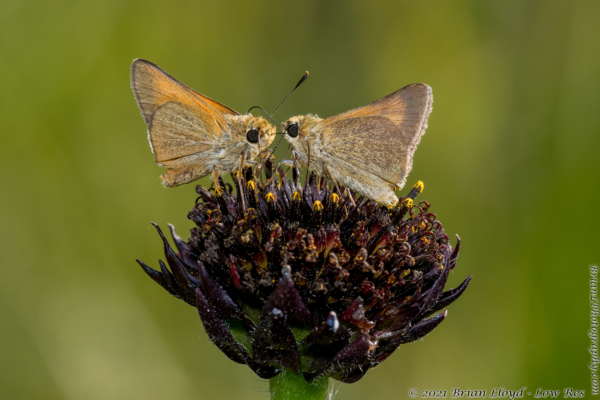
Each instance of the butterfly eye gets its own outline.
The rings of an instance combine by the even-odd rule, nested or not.
[[[253,143],[257,143],[259,140],[259,134],[257,130],[256,129],[252,129],[248,131],[246,135],[248,142]]]
[[[298,124],[292,124],[288,126],[287,131],[288,135],[294,138],[298,136],[299,132],[299,128]]]

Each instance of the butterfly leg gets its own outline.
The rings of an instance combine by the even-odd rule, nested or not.
[[[258,153],[258,157],[263,158],[273,150],[269,149],[263,149]]]
[[[285,160],[281,160],[277,165],[277,170],[282,166],[287,166],[287,167],[292,169],[293,173],[293,180],[295,187],[298,187],[298,182],[300,174],[299,168],[298,166],[299,162],[303,162],[298,157],[297,158],[294,150],[292,153],[292,159]]]
[[[339,187],[337,182],[333,175],[330,171],[326,164],[323,164],[324,171],[327,178],[333,182],[341,198],[342,196],[343,198],[343,194]],[[349,197],[350,200],[353,206],[357,206],[356,205],[352,196],[350,192],[348,191]],[[344,209],[346,213],[347,214],[349,213],[348,212],[344,204]]]
[[[345,189],[348,193],[348,195],[352,204],[354,205],[352,206],[356,206],[356,204],[353,198],[351,191],[347,188]]]
[[[291,167],[295,165],[294,160],[282,160],[277,164],[277,168],[279,168],[281,166],[286,166]]]
[[[240,196],[240,197],[242,204],[242,208],[245,213],[246,209],[245,200],[245,196],[246,196],[242,181],[244,161],[245,161],[244,153],[240,154],[240,159],[238,169],[236,173]]]
[[[271,158],[271,155],[269,151],[266,151],[269,149],[265,149],[259,153],[261,160],[259,163],[256,163],[256,169],[254,173],[255,176],[260,176],[262,171],[262,169],[267,159]]]
[[[278,165],[278,167],[281,165],[292,166],[296,166],[296,169],[298,163],[303,165],[304,166],[308,165],[306,164],[308,163],[304,160],[303,160],[299,153],[294,150],[292,150],[292,159],[285,160],[281,160]]]
[[[213,166],[212,173],[213,184],[215,185],[215,194],[220,196],[223,192],[223,188],[221,186],[219,181],[219,177],[216,171],[216,166],[217,165]]]

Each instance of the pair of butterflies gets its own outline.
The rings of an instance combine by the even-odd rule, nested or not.
[[[412,167],[413,154],[427,126],[427,120],[432,108],[432,92],[429,86],[420,83],[407,86],[370,104],[324,119],[311,115],[292,117],[282,125],[285,139],[293,145],[296,161],[307,166],[310,170],[381,204],[391,206],[399,202],[394,192],[396,188],[402,188]],[[189,88],[152,63],[136,58],[131,67],[131,86],[143,118],[147,125],[150,144],[158,164],[168,169],[161,177],[165,187],[172,187],[188,183],[210,174],[219,175],[234,171],[242,166],[256,165],[255,158],[264,153],[275,137],[276,129],[263,118],[250,115],[243,115]]]

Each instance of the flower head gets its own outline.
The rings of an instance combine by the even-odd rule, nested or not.
[[[304,187],[299,182],[297,169],[293,169],[293,178],[289,181],[281,169],[275,176],[268,161],[264,181],[250,169],[245,170],[244,177],[234,176],[234,186],[220,180],[214,192],[197,185],[198,200],[188,216],[196,225],[186,243],[170,229],[179,253],[174,252],[159,227],[155,225],[163,241],[165,254],[170,270],[161,260],[159,272],[138,261],[147,274],[170,293],[197,308],[208,336],[232,361],[248,365],[260,378],[273,378],[284,368],[303,375],[308,382],[328,376],[347,383],[355,382],[388,357],[401,345],[420,339],[436,327],[446,317],[447,312],[438,313],[461,295],[470,281],[470,276],[456,289],[443,292],[449,273],[455,267],[460,245],[459,237],[454,249],[428,202],[412,203],[423,188],[421,181],[393,208],[387,209],[368,199],[354,198],[351,192],[329,187],[326,180],[312,175]]]

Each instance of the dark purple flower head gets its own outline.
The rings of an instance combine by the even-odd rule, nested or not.
[[[368,199],[354,198],[348,190],[330,189],[325,179],[312,176],[305,188],[298,182],[298,172],[294,169],[293,180],[288,180],[280,169],[277,179],[267,166],[265,183],[248,168],[243,179],[234,178],[234,186],[221,182],[214,192],[197,185],[198,200],[188,216],[196,225],[186,243],[170,229],[179,253],[173,251],[159,228],[169,269],[160,260],[160,273],[137,260],[148,275],[173,295],[196,307],[209,337],[231,360],[248,365],[260,378],[272,378],[286,367],[310,382],[318,378],[329,377],[348,383],[355,382],[388,357],[401,345],[424,337],[446,317],[446,312],[437,313],[461,296],[470,281],[470,276],[456,289],[443,292],[450,271],[455,267],[461,240],[454,249],[428,202],[412,203],[423,187],[420,182],[393,208],[387,209]]]

